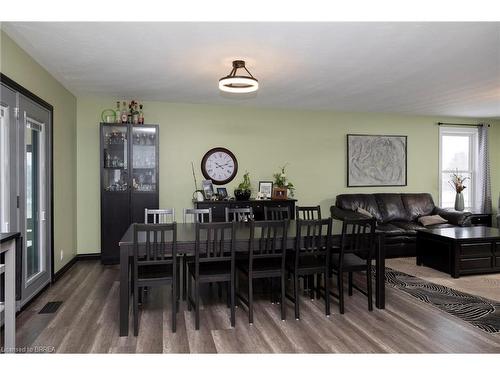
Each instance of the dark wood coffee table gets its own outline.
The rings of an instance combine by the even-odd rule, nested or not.
[[[462,275],[500,272],[500,230],[496,228],[486,227],[457,227],[453,228],[433,229],[418,230],[417,234],[417,265],[424,265],[450,274],[452,277],[457,278]]]

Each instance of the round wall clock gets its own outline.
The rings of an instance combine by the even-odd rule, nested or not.
[[[207,179],[211,179],[215,185],[220,185],[226,184],[233,180],[237,173],[238,165],[236,158],[232,152],[225,148],[219,147],[210,150],[205,154],[201,162],[201,168],[203,176]]]

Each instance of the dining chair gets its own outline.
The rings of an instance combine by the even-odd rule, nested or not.
[[[185,208],[183,212],[183,222],[186,223],[191,222],[195,223],[198,222],[202,223],[207,222],[211,223],[212,221],[212,208],[203,209]],[[188,219],[191,218],[191,220]]]
[[[296,209],[296,219],[307,220],[321,220],[321,209],[319,205],[317,206],[297,206]]]
[[[134,224],[134,237],[132,270],[133,298],[134,334],[137,337],[139,323],[138,315],[139,297],[140,289],[146,287],[155,287],[170,284],[172,285],[172,332],[176,332],[177,294],[178,283],[177,278],[177,225],[175,222],[170,224]],[[139,247],[139,242],[144,243],[144,246]],[[140,241],[140,236],[143,236]]]
[[[264,206],[264,216],[265,220],[278,220],[278,221],[291,219],[289,207],[272,207]]]
[[[200,284],[204,283],[221,282],[225,282],[229,284],[230,296],[230,315],[231,326],[234,327],[235,323],[235,240],[236,222],[229,223],[196,223],[195,236],[195,261],[188,263],[188,280],[187,303],[188,311],[195,307],[195,329],[199,330],[200,288]],[[192,284],[194,281],[194,296],[192,292]]]
[[[286,254],[287,231],[288,223],[287,219],[280,221],[252,221],[250,227],[249,251],[247,259],[238,260],[237,265],[237,271],[247,277],[248,283],[248,301],[242,295],[240,298],[248,307],[249,323],[253,325],[253,279],[279,279],[281,286],[281,318],[284,322],[286,318],[285,304],[286,283],[286,270],[285,266]],[[270,292],[274,295],[274,289]]]
[[[376,222],[375,218],[368,218],[366,219],[345,219],[342,223],[342,229],[340,245],[340,252],[331,254],[331,264],[333,272],[337,274],[338,296],[332,294],[339,299],[339,309],[341,314],[344,314],[344,296],[343,277],[344,273],[348,273],[348,290],[349,296],[353,295],[353,287],[368,297],[368,307],[369,311],[373,311],[372,292],[372,258],[374,257],[376,242],[375,234]],[[353,284],[353,272],[366,272],[366,292]]]
[[[330,250],[332,237],[332,218],[327,219],[309,220],[296,220],[296,232],[295,249],[292,256],[288,256],[286,260],[288,270],[293,276],[294,295],[292,299],[295,306],[295,317],[298,321],[300,317],[299,310],[299,277],[304,277],[304,280],[309,279],[313,279],[316,274],[319,282],[319,277],[323,276],[326,291],[329,291]],[[325,315],[330,316],[330,303],[329,292],[323,293],[325,301]]]
[[[161,209],[149,209],[145,208],[145,218],[144,223],[147,224],[151,223],[154,224],[165,224],[169,222],[175,222],[175,208]],[[149,221],[150,216],[152,216],[152,222]]]
[[[228,222],[245,222],[249,221],[253,219],[253,211],[252,207],[238,208],[230,208],[226,207],[225,210],[225,221]]]

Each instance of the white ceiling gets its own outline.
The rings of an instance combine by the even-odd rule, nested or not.
[[[2,24],[5,32],[71,91],[77,95],[97,95],[173,102],[223,104],[263,107],[317,109],[363,112],[376,112],[477,117],[500,117],[500,23],[182,23],[37,23],[16,22]],[[259,80],[260,88],[257,95],[243,98],[223,96],[217,89],[218,79],[230,72],[232,59],[244,59],[253,75]]]

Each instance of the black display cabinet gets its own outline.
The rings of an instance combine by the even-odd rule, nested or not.
[[[144,222],[144,208],[156,209],[159,204],[159,125],[141,125],[100,123],[100,158],[101,180],[101,259],[103,264],[115,264],[119,262],[119,241],[131,223]]]

